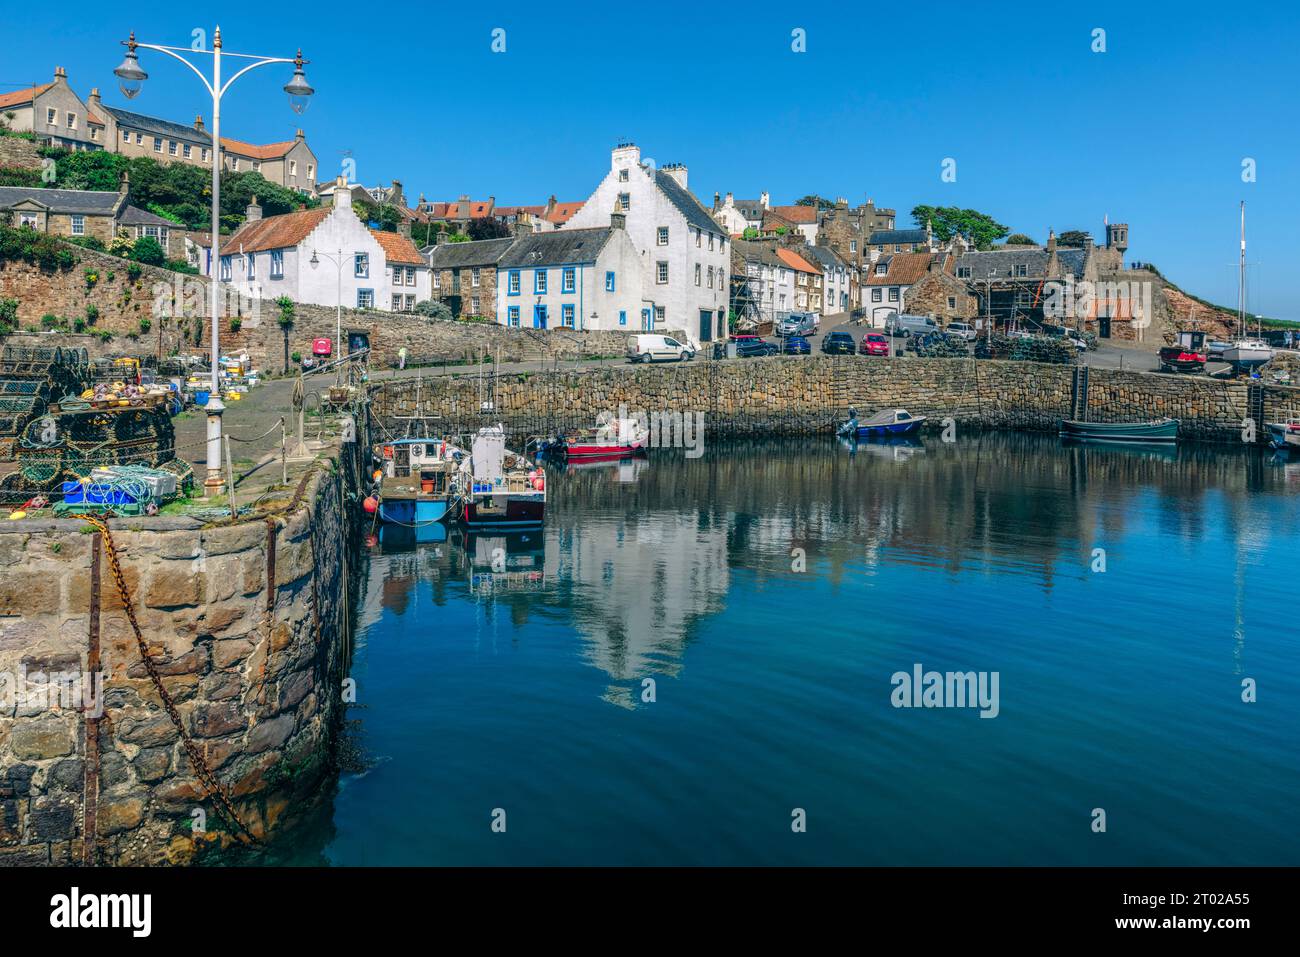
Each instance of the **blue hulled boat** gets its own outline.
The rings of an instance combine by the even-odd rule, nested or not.
[[[855,436],[859,438],[880,437],[898,437],[915,435],[926,420],[926,416],[912,416],[904,409],[883,409],[860,423],[853,408],[849,410],[850,419],[838,427],[837,436]]]
[[[380,522],[415,528],[442,522],[446,518],[452,489],[452,479],[464,456],[463,451],[438,437],[399,439],[384,443],[378,449],[382,463],[378,493]]]

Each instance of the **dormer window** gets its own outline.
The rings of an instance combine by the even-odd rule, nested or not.
[[[888,265],[884,263],[880,263],[875,266],[875,275],[879,276],[883,276],[887,275]]]

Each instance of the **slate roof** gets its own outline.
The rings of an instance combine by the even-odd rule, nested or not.
[[[920,279],[926,272],[932,259],[932,253],[898,253],[879,261],[887,265],[886,275],[877,275],[874,263],[863,285],[876,286],[911,285]]]
[[[170,138],[202,146],[211,146],[211,134],[202,132],[190,126],[140,114],[101,104],[106,112],[113,116],[120,127],[125,126],[132,130]]]
[[[510,268],[594,262],[600,252],[610,239],[614,231],[610,226],[580,229],[566,229],[543,233],[537,233],[515,239],[499,263],[499,268]]]
[[[756,242],[737,238],[733,243],[733,251],[734,257],[738,257],[746,263],[751,262],[780,267],[786,265],[776,253],[773,243]]]
[[[51,212],[108,215],[113,213],[121,194],[117,192],[17,187],[0,187],[0,209],[9,208],[25,200],[33,200],[48,208]]]
[[[286,213],[246,222],[221,244],[226,251],[232,252],[242,248],[246,252],[250,252],[295,247],[308,237],[332,211],[332,207],[322,206],[317,208]]]
[[[513,243],[514,238],[499,238],[488,240],[438,244],[424,247],[421,252],[432,267],[437,269],[482,266],[495,266]]]
[[[733,207],[748,221],[757,221],[761,222],[765,210],[759,200],[737,200],[733,198]]]
[[[167,227],[184,231],[184,227],[146,210],[133,206],[127,206],[118,220],[121,225],[154,225]]]
[[[1003,279],[1013,278],[1014,265],[1026,265],[1027,278],[1044,278],[1049,258],[1047,250],[1042,247],[1017,247],[1019,248],[967,252],[956,261],[956,268],[961,269],[970,267],[970,280]],[[1085,250],[1074,248],[1058,248],[1057,257],[1063,274],[1071,274],[1076,278],[1082,277],[1087,254]]]
[[[888,244],[911,244],[928,242],[925,229],[911,229],[909,230],[898,230],[878,231],[871,233],[868,241],[870,245]]]
[[[680,186],[669,173],[655,169],[655,181],[657,186],[684,217],[690,225],[707,232],[724,233],[723,228],[715,221],[710,213],[690,191]]]
[[[832,248],[824,246],[809,246],[805,252],[804,258],[811,262],[815,261],[822,266],[823,270],[828,270],[842,268],[847,268],[847,265]]]

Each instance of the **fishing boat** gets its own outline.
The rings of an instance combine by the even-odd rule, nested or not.
[[[903,408],[881,410],[863,421],[858,420],[854,409],[849,410],[850,418],[837,428],[837,436],[873,437],[892,437],[912,435],[919,431],[920,427],[926,420],[926,416],[913,416]]]
[[[1122,423],[1110,423],[1063,420],[1059,431],[1063,438],[1085,441],[1151,443],[1176,442],[1179,420],[1166,417],[1154,420]]]
[[[648,448],[649,430],[635,417],[602,421],[597,427],[563,431],[551,442],[543,444],[538,453],[571,460],[597,460],[622,458],[642,453]]]
[[[1285,422],[1267,423],[1266,427],[1270,437],[1270,444],[1273,449],[1300,452],[1300,417],[1290,417]]]
[[[504,427],[498,425],[479,429],[472,442],[470,455],[462,460],[453,483],[453,500],[457,520],[469,528],[504,528],[538,525],[543,522],[546,497],[545,471],[521,454],[506,449]]]
[[[465,456],[463,451],[440,438],[425,437],[398,439],[380,444],[376,450],[381,463],[377,494],[380,522],[413,527],[425,526],[443,521],[447,515],[454,479]]]

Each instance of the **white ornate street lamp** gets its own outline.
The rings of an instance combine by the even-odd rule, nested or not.
[[[210,495],[220,493],[224,485],[221,469],[221,414],[224,410],[219,390],[220,200],[221,147],[220,136],[220,101],[233,82],[254,68],[275,63],[293,64],[295,69],[291,79],[283,88],[295,113],[303,113],[313,90],[305,81],[304,63],[300,49],[295,58],[280,58],[231,53],[223,55],[252,61],[237,71],[223,84],[221,80],[222,43],[219,25],[214,32],[212,51],[138,43],[133,32],[125,43],[127,52],[122,64],[113,71],[119,79],[119,88],[129,100],[138,95],[148,75],[140,66],[136,52],[138,48],[157,51],[180,61],[194,72],[212,97],[212,245],[209,272],[211,292],[211,389],[208,405],[207,466],[208,474],[204,485]],[[212,74],[210,80],[181,53],[210,53],[212,57]]]

